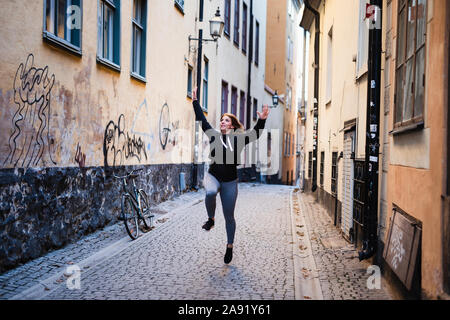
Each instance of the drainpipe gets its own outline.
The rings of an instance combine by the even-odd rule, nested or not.
[[[201,82],[202,52],[202,43],[203,31],[200,27],[198,37],[197,62],[197,97],[200,102],[201,96],[200,97],[201,90]],[[194,161],[192,171],[192,183],[191,188],[198,191],[198,166],[196,162],[195,151],[194,152]],[[203,12],[204,0],[199,0],[199,21],[202,22],[203,20]],[[198,141],[197,140],[197,134],[195,134],[194,143],[194,149],[197,145]],[[195,129],[195,124],[194,127]]]
[[[381,77],[382,29],[381,31],[382,19],[382,0],[371,0],[370,4],[379,11],[375,13],[375,17],[374,23],[369,30],[368,72],[367,110],[366,123],[365,158],[365,168],[364,172],[365,178],[365,193],[363,227],[363,245],[362,249],[359,253],[359,261],[367,259],[373,256],[377,249],[377,231],[378,227],[377,223],[378,207],[379,146],[380,99]]]
[[[313,173],[312,192],[315,192],[317,188],[317,158],[318,136],[318,126],[319,120],[318,116],[319,114],[318,103],[319,99],[318,95],[319,91],[319,60],[320,38],[320,15],[318,11],[311,6],[309,0],[305,0],[304,2],[307,9],[314,13],[315,19],[315,27],[314,62],[314,94],[313,103],[314,107],[313,128]]]
[[[247,99],[247,114],[246,129],[250,128],[250,122],[251,116],[249,111],[251,110],[251,70],[253,55],[253,0],[250,0],[250,12],[249,41],[248,62],[248,78]]]
[[[245,125],[248,130],[250,128],[251,110],[251,76],[253,48],[253,0],[250,0],[250,16],[249,37],[248,60],[248,78],[247,83],[248,81],[247,92],[247,99],[246,109],[247,117]],[[254,166],[252,162],[250,170],[250,180],[254,171],[256,174],[256,168],[253,172]],[[252,146],[252,151],[250,151],[252,154],[251,159],[255,159],[253,158],[254,150]],[[244,173],[246,169],[244,164]]]

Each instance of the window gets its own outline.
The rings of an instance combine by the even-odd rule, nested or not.
[[[295,135],[292,135],[292,155],[294,156],[296,155],[295,144]]]
[[[288,156],[292,156],[291,144],[291,140],[292,136],[290,132],[288,135],[289,140],[288,141]]]
[[[224,34],[229,37],[230,35],[230,24],[231,6],[231,0],[225,0],[225,4],[224,26]]]
[[[120,71],[120,0],[99,0],[98,17],[98,42],[97,61],[98,61],[112,68]]]
[[[286,109],[292,110],[291,109],[291,103],[292,98],[291,89],[288,84],[286,91]]]
[[[258,65],[259,61],[259,23],[260,22],[256,21],[255,40],[255,64]]]
[[[404,126],[416,123],[423,122],[424,95],[425,77],[425,51],[426,29],[426,0],[399,0],[397,40],[396,90],[395,97],[394,127]]]
[[[179,10],[184,14],[184,0],[175,0],[174,3],[175,7]]]
[[[45,40],[76,54],[81,55],[81,25],[82,19],[81,0],[44,0],[44,9],[45,15],[43,36]]]
[[[192,66],[188,65],[188,70],[187,87],[187,95],[188,97],[192,97],[192,83],[193,77],[192,79],[193,71]]]
[[[228,112],[228,83],[227,83],[224,81],[222,81],[222,86],[221,105],[221,113],[223,114]]]
[[[367,71],[368,53],[368,43],[369,29],[366,23],[366,4],[371,2],[368,0],[359,0],[360,4],[359,15],[359,30],[358,40],[357,63],[357,77],[361,76],[365,72]]]
[[[234,115],[238,114],[237,113],[237,89],[234,87],[232,87],[231,100],[231,113]]]
[[[322,150],[321,154],[320,167],[320,186],[323,187],[324,179],[324,160],[325,154]]]
[[[311,179],[312,177],[312,154],[313,156],[312,152],[309,152],[308,155],[308,178]]]
[[[240,20],[239,22],[240,16],[239,18],[240,12],[240,2],[239,0],[235,0],[234,23],[234,42],[238,47],[239,45],[239,30]]]
[[[240,93],[240,108],[239,119],[242,124],[245,124],[245,118],[246,100],[245,94],[242,90]]]
[[[137,76],[138,79],[145,80],[145,76],[146,38],[146,17],[147,5],[146,0],[134,0],[133,5],[132,32],[132,68],[131,74],[135,77]]]
[[[242,50],[245,54],[247,50],[247,12],[248,14],[247,6],[244,2],[243,4],[243,8],[242,27]]]
[[[253,120],[257,120],[257,115],[258,101],[255,97],[253,100]]]
[[[331,180],[331,191],[332,195],[336,195],[337,191],[337,157],[338,153],[336,152],[332,152],[332,161]]]
[[[332,36],[333,28],[331,27],[328,33],[328,40],[327,61],[327,77],[326,98],[326,103],[330,102],[332,98],[332,78],[333,58],[333,52],[332,47],[333,43],[332,40]]]
[[[203,107],[207,112],[208,108],[208,82],[209,64],[208,60],[205,56],[204,58],[204,68],[203,87]]]

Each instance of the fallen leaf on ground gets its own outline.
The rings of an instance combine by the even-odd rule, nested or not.
[[[312,299],[312,298],[308,296],[304,296],[305,299]]]
[[[302,245],[299,245],[299,247],[301,250],[305,250],[308,248]]]

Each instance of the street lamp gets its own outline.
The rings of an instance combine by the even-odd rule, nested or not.
[[[189,46],[191,40],[197,40],[199,43],[199,47],[201,44],[201,42],[213,41],[216,42],[218,38],[220,38],[222,34],[224,26],[224,21],[221,20],[220,15],[220,11],[219,6],[216,11],[215,16],[209,21],[210,25],[210,34],[212,38],[212,39],[195,38],[190,35],[189,36]]]
[[[224,25],[224,21],[221,20],[220,15],[220,11],[219,6],[213,19],[210,20],[210,33],[215,42],[219,37],[221,37],[223,31]]]
[[[277,107],[278,106],[279,98],[279,97],[276,90],[275,89],[275,93],[272,97],[273,107]]]

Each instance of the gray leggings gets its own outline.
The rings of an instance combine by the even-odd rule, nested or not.
[[[234,211],[238,193],[238,180],[227,182],[219,182],[214,176],[209,173],[206,173],[204,183],[206,194],[205,203],[209,219],[210,218],[214,218],[216,206],[216,195],[220,190],[220,194],[226,226],[227,238],[228,244],[233,244],[236,226],[234,216]]]

